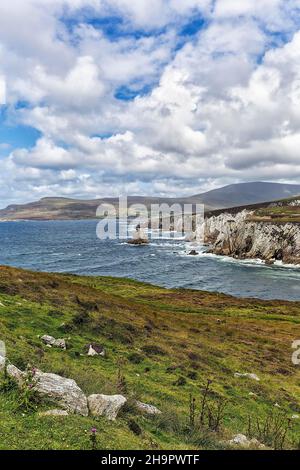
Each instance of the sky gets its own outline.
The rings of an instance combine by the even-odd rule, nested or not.
[[[177,196],[194,194],[232,183],[261,180],[300,183],[300,0],[11,0],[0,3],[0,206],[31,201],[47,196],[90,198],[125,195],[146,195]]]

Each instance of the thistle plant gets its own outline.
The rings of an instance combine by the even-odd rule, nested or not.
[[[93,427],[90,431],[90,440],[91,442],[92,450],[97,450],[97,429]]]

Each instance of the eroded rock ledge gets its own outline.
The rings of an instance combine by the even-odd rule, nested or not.
[[[212,216],[206,220],[205,229],[205,241],[211,245],[210,252],[219,255],[231,256],[241,259],[256,259],[258,258],[270,263],[277,261],[281,261],[287,264],[300,264],[300,223],[279,223],[253,220],[253,212],[244,210],[236,214],[224,213],[217,216]]]

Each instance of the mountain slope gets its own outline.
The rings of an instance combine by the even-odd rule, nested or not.
[[[300,195],[300,185],[292,185],[275,183],[255,182],[253,183],[243,183],[231,185],[204,193],[189,197],[183,198],[172,198],[133,196],[128,197],[128,205],[137,204],[143,204],[150,208],[151,204],[159,204],[166,203],[170,205],[177,203],[182,204],[196,203],[205,204],[206,211],[227,208],[276,200]],[[96,218],[97,207],[102,203],[107,203],[117,207],[118,205],[118,198],[105,198],[93,200],[80,200],[64,198],[44,198],[39,201],[21,205],[10,205],[6,209],[0,210],[0,220],[40,220],[85,219]]]
[[[231,185],[194,196],[194,197],[202,200],[205,205],[212,206],[216,209],[228,208],[272,201],[291,197],[300,195],[300,185],[296,185],[262,182],[253,182],[249,183],[244,183]]]

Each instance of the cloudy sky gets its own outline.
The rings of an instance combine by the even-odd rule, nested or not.
[[[189,195],[234,182],[260,180],[300,183],[300,0],[10,0],[0,2],[0,207],[9,203],[30,201],[45,196],[95,197],[125,194]]]

